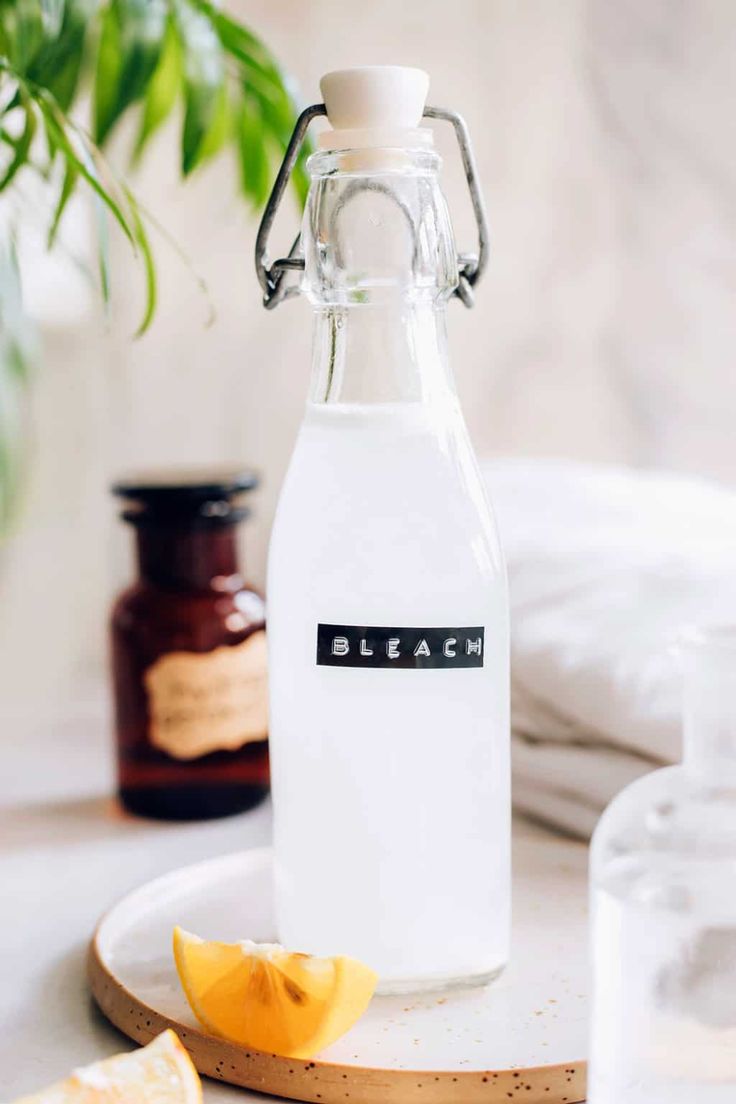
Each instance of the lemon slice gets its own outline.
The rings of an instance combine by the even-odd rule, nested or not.
[[[204,1028],[212,1034],[257,1049],[294,1058],[311,1058],[346,1033],[365,1011],[375,990],[377,975],[369,967],[349,957],[319,958],[287,951],[279,945],[244,941],[232,944],[209,942],[176,927],[173,940],[176,965],[185,994],[195,1015]]]
[[[119,1104],[123,1101],[127,1104],[202,1104],[202,1092],[199,1076],[188,1054],[173,1031],[166,1030],[144,1048],[111,1057],[74,1071],[69,1077],[37,1094],[21,1098],[14,1104]]]

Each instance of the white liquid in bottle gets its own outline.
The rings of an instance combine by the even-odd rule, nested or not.
[[[508,619],[505,574],[498,542],[445,359],[443,314],[454,271],[454,248],[436,180],[435,154],[392,154],[379,173],[374,149],[367,174],[355,174],[355,153],[341,181],[341,154],[319,154],[304,227],[308,290],[318,307],[312,394],[279,503],[268,562],[272,772],[275,809],[276,903],[279,939],[290,947],[320,954],[350,953],[377,969],[385,990],[487,980],[504,967],[508,949],[509,897]],[[327,254],[337,206],[341,214],[340,247]],[[336,290],[361,284],[354,301],[333,303]]]

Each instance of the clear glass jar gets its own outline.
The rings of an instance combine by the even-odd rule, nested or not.
[[[736,1097],[736,628],[703,630],[683,644],[684,702],[684,757],[681,765],[652,772],[625,790],[609,805],[594,834],[591,853],[593,993],[588,1104],[732,1104]]]
[[[269,556],[269,649],[272,779],[275,819],[276,903],[279,938],[289,946],[320,954],[349,953],[375,967],[385,992],[489,980],[503,968],[508,956],[510,881],[508,622],[505,570],[499,542],[460,409],[447,356],[444,313],[458,278],[452,232],[438,177],[439,157],[425,145],[420,148],[376,148],[323,151],[310,158],[311,186],[302,232],[306,265],[304,288],[315,310],[312,383],[307,409],[278,506]]]

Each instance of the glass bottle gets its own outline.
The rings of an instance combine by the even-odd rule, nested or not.
[[[609,805],[594,834],[591,855],[593,995],[588,1101],[593,1104],[732,1104],[736,1097],[736,628],[716,628],[697,632],[682,646],[684,755],[682,764],[652,772],[626,789]]]
[[[264,604],[261,596],[243,580],[236,541],[238,525],[247,515],[242,496],[257,485],[252,472],[205,472],[146,476],[118,482],[112,490],[126,501],[122,517],[135,528],[139,578],[120,595],[112,611],[111,636],[119,795],[124,806],[134,813],[162,819],[202,819],[240,812],[257,804],[268,793],[267,692]]]
[[[272,776],[275,808],[275,892],[279,938],[288,946],[319,954],[349,953],[377,969],[383,992],[487,981],[502,969],[508,957],[510,812],[509,808],[508,623],[506,569],[447,360],[446,305],[458,281],[455,247],[430,131],[419,127],[428,79],[415,71],[388,67],[335,73],[322,81],[332,130],[321,136],[322,149],[309,160],[311,185],[301,233],[306,265],[303,287],[315,311],[312,378],[306,411],[279,502],[268,558]]]

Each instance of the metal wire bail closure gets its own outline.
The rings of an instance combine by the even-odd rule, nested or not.
[[[285,276],[290,271],[304,271],[305,260],[300,254],[300,234],[296,237],[287,257],[276,259],[269,266],[268,253],[268,241],[277,211],[297,160],[309,126],[313,119],[327,114],[325,103],[308,106],[299,116],[262,217],[256,240],[255,255],[256,273],[263,292],[263,305],[270,310],[284,299],[299,293],[299,287],[285,284]],[[452,124],[459,147],[477,226],[478,248],[476,253],[460,253],[457,258],[459,278],[454,294],[469,308],[474,305],[474,288],[484,271],[487,261],[489,233],[485,207],[479,185],[476,164],[467,127],[462,116],[448,109],[426,106],[422,117],[446,121]]]

